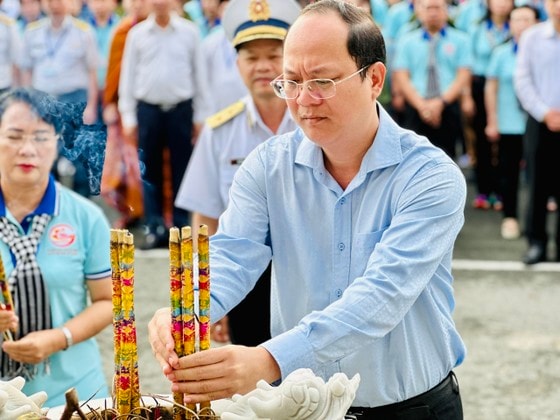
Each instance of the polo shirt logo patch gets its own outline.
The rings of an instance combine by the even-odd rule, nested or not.
[[[71,245],[75,242],[76,236],[75,230],[72,226],[65,224],[57,224],[50,229],[49,234],[49,238],[51,242],[54,246],[61,247],[67,247]]]

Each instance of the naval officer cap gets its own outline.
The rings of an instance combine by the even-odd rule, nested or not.
[[[231,0],[225,11],[222,19],[222,23],[227,37],[232,43],[234,47],[238,48],[240,44],[250,41],[260,39],[273,39],[284,40],[289,27],[296,19],[299,16],[301,9],[298,3],[293,0]]]

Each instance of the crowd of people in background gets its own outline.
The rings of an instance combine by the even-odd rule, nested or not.
[[[84,123],[106,125],[109,134],[102,195],[122,215],[115,227],[144,226],[143,249],[167,245],[167,227],[189,223],[190,213],[175,202],[194,146],[206,120],[249,94],[237,67],[237,52],[224,33],[220,19],[229,2],[218,0],[109,0],[2,0],[0,19],[0,91],[19,85],[35,87],[65,102],[85,102]],[[473,168],[476,192],[472,207],[504,213],[500,231],[503,239],[518,239],[525,231],[530,246],[523,260],[527,265],[547,260],[546,214],[557,209],[558,190],[553,140],[559,136],[560,83],[553,73],[560,65],[560,0],[467,0],[451,3],[447,0],[347,0],[370,12],[386,38],[388,78],[379,101],[402,126],[425,135],[464,168]],[[80,163],[59,158],[55,176],[72,175],[74,190],[88,197],[87,179]],[[523,43],[523,31],[541,32],[545,43]],[[520,180],[527,183],[529,200],[519,203]],[[556,254],[551,259],[560,262],[560,230],[558,226]],[[527,207],[527,220],[521,220],[519,209]],[[301,6],[314,2],[302,0]]]

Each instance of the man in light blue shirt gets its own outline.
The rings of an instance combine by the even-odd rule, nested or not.
[[[445,153],[420,136],[399,127],[376,101],[385,82],[385,50],[382,36],[368,14],[338,0],[325,0],[309,5],[291,27],[284,43],[283,73],[273,83],[276,93],[285,99],[299,130],[270,139],[256,148],[237,171],[230,192],[228,208],[220,218],[218,231],[211,241],[212,290],[211,319],[218,320],[250,290],[265,267],[272,260],[271,330],[273,338],[257,347],[225,346],[178,359],[172,350],[168,307],[157,312],[150,324],[150,340],[156,356],[175,391],[183,392],[187,403],[223,398],[252,390],[260,378],[272,384],[299,368],[307,367],[326,380],[339,371],[350,377],[359,372],[362,380],[350,412],[362,415],[361,419],[406,417],[429,419],[462,419],[461,399],[452,369],[464,360],[465,348],[452,319],[454,303],[451,269],[453,244],[464,220],[465,182],[460,170]]]

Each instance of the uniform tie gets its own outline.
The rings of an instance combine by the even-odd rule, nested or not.
[[[437,63],[437,48],[440,37],[439,33],[431,36],[429,41],[428,67],[427,72],[428,76],[427,85],[426,99],[429,99],[440,96],[440,90],[438,74]]]

